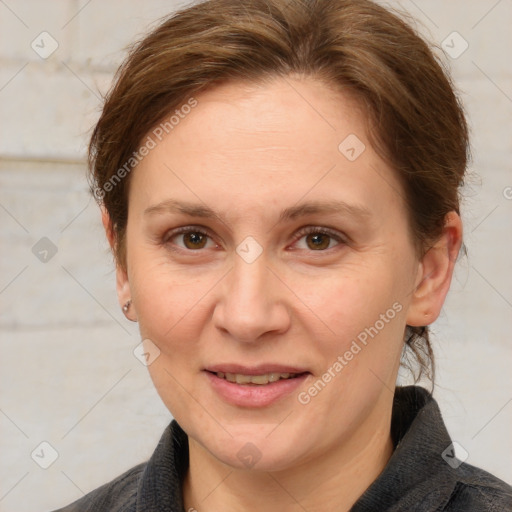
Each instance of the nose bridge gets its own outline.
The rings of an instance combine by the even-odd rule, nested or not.
[[[273,274],[268,270],[266,259],[262,256],[249,263],[242,257],[235,255],[234,265],[224,284],[221,299],[216,307],[215,316],[216,326],[228,332],[236,339],[247,342],[256,341],[264,333],[274,331],[281,331],[287,328],[289,321],[287,311],[277,288]]]
[[[247,302],[252,302],[254,307],[257,305],[262,306],[268,299],[264,292],[271,292],[265,285],[268,280],[269,271],[266,267],[266,263],[263,257],[258,258],[256,261],[249,263],[241,258],[236,257],[232,274],[231,285],[233,297],[237,297],[240,306]]]

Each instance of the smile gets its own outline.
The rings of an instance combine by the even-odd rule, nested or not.
[[[233,366],[229,368],[224,367],[222,372],[219,368],[212,368],[204,371],[210,389],[223,401],[233,406],[252,408],[259,408],[268,406],[297,392],[311,373],[300,369],[286,368],[245,368]]]
[[[276,382],[283,379],[290,379],[298,377],[300,373],[276,373],[276,372],[257,375],[251,375],[217,372],[217,377],[224,379],[230,382],[245,385],[267,385],[265,384]]]

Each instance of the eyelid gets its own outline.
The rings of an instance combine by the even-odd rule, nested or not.
[[[166,232],[164,236],[164,240],[167,241],[171,238],[177,235],[190,232],[197,232],[208,236],[212,239],[212,236],[208,229],[202,226],[191,225],[182,226],[177,228],[172,229]]]

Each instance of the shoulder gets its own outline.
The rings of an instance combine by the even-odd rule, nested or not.
[[[122,512],[153,511],[162,510],[163,505],[173,503],[174,509],[182,510],[183,506],[181,484],[188,466],[188,437],[174,419],[165,430],[149,460],[132,468],[110,482],[91,492],[77,501],[54,512]]]
[[[395,444],[395,450],[382,473],[353,506],[352,512],[388,511],[441,512],[495,512],[512,511],[512,488],[506,483],[483,470],[465,463],[457,458],[454,447],[443,420],[438,405],[430,393],[419,387],[410,386],[397,389],[394,397],[391,434]]]
[[[146,463],[142,463],[132,468],[110,482],[94,490],[78,500],[71,504],[53,512],[96,512],[104,510],[111,512],[134,512],[136,509],[137,491],[141,477],[145,469]]]
[[[501,512],[507,510],[512,510],[512,487],[496,477],[479,468],[466,464],[462,464],[455,470],[456,481],[449,500],[443,510],[447,512],[465,511],[470,510],[474,512]]]

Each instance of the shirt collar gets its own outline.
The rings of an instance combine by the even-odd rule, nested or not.
[[[442,457],[442,453],[452,443],[444,424],[437,403],[427,391],[421,387],[409,386],[396,389],[394,400],[391,431],[395,446],[395,450],[384,470],[352,507],[351,512],[368,512],[378,510],[402,511],[417,510],[418,504],[422,504],[422,510],[439,510],[449,499],[456,483],[456,479],[449,465]]]
[[[141,512],[151,511],[168,512],[182,512],[184,508],[182,492],[182,483],[188,468],[189,458],[188,437],[176,421],[172,420],[162,436],[152,456],[148,462],[142,474],[138,489],[136,511]]]

